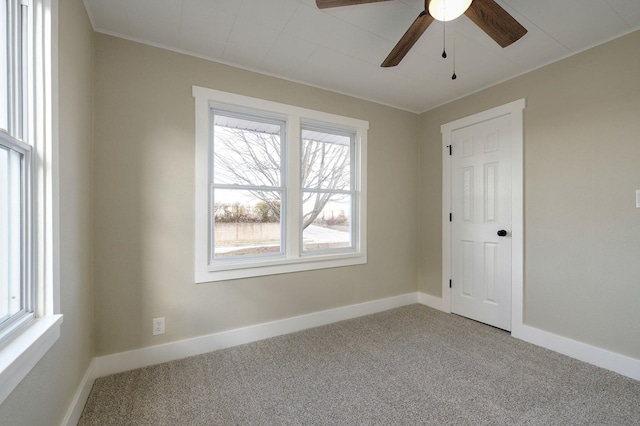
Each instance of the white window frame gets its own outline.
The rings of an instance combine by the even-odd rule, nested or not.
[[[194,86],[192,90],[195,101],[195,283],[201,283],[337,267],[365,264],[367,260],[366,221],[367,141],[368,122],[361,120],[217,90]],[[252,114],[261,113],[268,117],[278,117],[286,121],[288,138],[285,151],[287,168],[285,172],[287,201],[283,214],[286,218],[283,236],[286,249],[285,255],[277,258],[250,259],[246,261],[237,260],[211,265],[209,261],[211,251],[210,242],[210,176],[212,109],[230,110]],[[300,175],[301,123],[316,127],[353,132],[355,137],[352,167],[356,170],[354,196],[355,214],[352,218],[353,248],[347,251],[341,250],[303,253],[301,247],[302,240],[299,226],[302,215]]]
[[[57,54],[58,4],[57,0],[21,0],[28,8],[28,70],[21,76],[29,83],[24,104],[25,118],[25,128],[22,139],[31,146],[33,158],[33,233],[34,293],[33,319],[12,332],[11,336],[0,344],[0,402],[1,404],[59,338],[62,319],[60,312],[59,287],[59,224],[58,178],[57,99]]]

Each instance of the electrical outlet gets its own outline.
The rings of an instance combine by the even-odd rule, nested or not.
[[[154,318],[153,321],[153,335],[158,335],[165,334],[165,319],[166,318],[163,317],[159,318]]]
[[[636,190],[636,208],[640,208],[640,189],[638,190]]]

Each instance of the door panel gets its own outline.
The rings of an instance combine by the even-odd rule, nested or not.
[[[511,329],[511,240],[509,232],[511,228],[511,134],[509,116],[504,116],[456,130],[451,133],[452,153],[452,220],[451,229],[452,243],[452,312],[507,330]],[[507,235],[503,237],[497,235],[498,230],[507,230]]]

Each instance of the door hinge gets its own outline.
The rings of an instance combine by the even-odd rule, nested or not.
[[[449,283],[449,288],[452,288],[452,281],[450,278]]]
[[[449,216],[449,221],[452,222],[452,213],[450,213]]]
[[[452,145],[448,145],[447,147],[449,150],[449,154],[451,157],[452,153]]]

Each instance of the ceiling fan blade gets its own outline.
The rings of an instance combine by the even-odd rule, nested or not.
[[[394,48],[381,65],[383,67],[392,67],[398,65],[400,62],[430,25],[434,19],[427,11],[420,12],[420,14],[412,24]]]
[[[527,30],[505,10],[493,0],[474,0],[464,14],[468,17],[503,48],[508,46],[518,40],[527,33]]]
[[[316,0],[316,4],[319,9],[356,5],[372,3],[387,1],[391,0]]]

